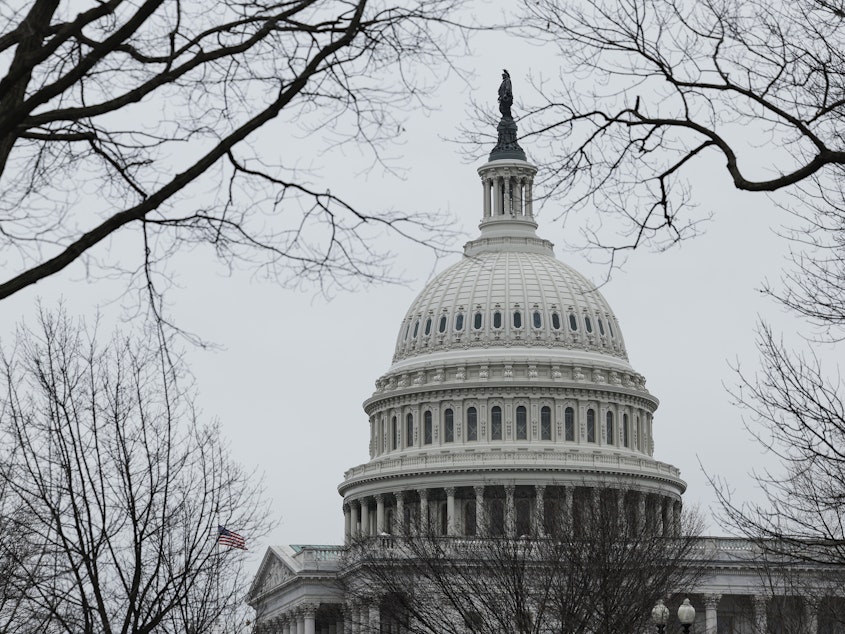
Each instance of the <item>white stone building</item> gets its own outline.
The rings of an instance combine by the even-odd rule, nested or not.
[[[676,467],[653,459],[653,419],[658,403],[628,359],[621,327],[608,303],[587,279],[555,257],[551,243],[538,235],[532,208],[532,185],[536,171],[516,142],[516,125],[505,116],[499,127],[499,143],[481,168],[480,236],[464,245],[464,256],[425,287],[407,311],[399,327],[392,366],[376,382],[376,391],[363,405],[369,419],[369,462],[350,468],[338,488],[342,497],[345,536],[390,534],[406,523],[424,521],[438,533],[459,538],[482,534],[543,535],[557,512],[571,513],[580,504],[589,504],[592,486],[611,491],[631,522],[647,522],[667,535],[677,530],[684,484]],[[284,634],[350,634],[368,623],[378,632],[379,606],[347,602],[337,580],[343,546],[270,547],[250,591],[249,602],[256,610],[257,631]],[[698,548],[706,572],[700,587],[688,589],[698,613],[696,631],[717,634],[781,632],[770,606],[771,591],[764,590],[753,547],[740,539],[703,538]],[[838,629],[816,617],[816,604],[793,597],[804,610],[807,634]]]

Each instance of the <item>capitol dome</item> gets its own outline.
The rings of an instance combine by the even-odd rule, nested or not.
[[[427,284],[402,318],[391,364],[364,405],[369,421],[369,462],[349,469],[338,489],[344,500],[346,537],[396,531],[411,523],[436,527],[443,535],[541,534],[555,529],[548,508],[578,509],[595,502],[595,495],[616,495],[618,505],[666,534],[676,530],[685,485],[676,467],[654,459],[653,416],[659,401],[645,388],[645,378],[629,364],[620,324],[606,300],[588,279],[555,257],[552,244],[538,235],[533,209],[533,181],[536,171],[517,144],[514,120],[503,116],[497,148],[478,170],[482,185],[480,235],[465,245],[463,257]]]

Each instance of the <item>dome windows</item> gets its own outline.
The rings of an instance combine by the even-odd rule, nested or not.
[[[477,410],[474,406],[467,409],[467,441],[476,441],[478,438],[478,425]]]
[[[605,334],[605,330],[601,318],[598,318],[597,321],[598,327],[600,334],[600,335],[604,336]]]
[[[450,408],[445,410],[444,415],[444,442],[449,443],[454,442],[454,415],[453,410]]]
[[[491,440],[502,440],[502,411],[500,406],[494,406],[491,410]]]
[[[477,311],[474,316],[473,327],[476,330],[481,330],[483,323],[483,315],[481,311]]]
[[[548,405],[541,408],[540,428],[541,434],[541,440],[551,440],[552,433],[551,418],[551,409]]]
[[[629,430],[629,425],[628,414],[623,414],[623,443],[626,448],[630,447]]]
[[[516,440],[527,440],[527,411],[525,406],[518,406],[516,409]]]
[[[405,444],[407,448],[413,446],[414,427],[413,422],[413,416],[410,412],[406,416],[406,435]]]
[[[613,425],[614,419],[613,414],[610,410],[606,414],[606,438],[607,444],[614,445],[614,440]]]
[[[502,315],[500,311],[496,310],[493,314],[493,329],[501,329],[502,325]]]
[[[561,323],[560,316],[557,312],[553,312],[551,316],[552,320],[552,328],[555,330],[560,330],[561,326]]]
[[[458,312],[456,316],[455,323],[455,332],[459,332],[463,331],[464,325],[464,316],[463,312]]]
[[[427,445],[432,444],[433,440],[433,430],[432,415],[431,411],[427,411],[424,413],[423,436],[423,442]]]
[[[418,334],[420,322],[419,319],[415,321],[414,325],[412,338],[416,338]]]
[[[539,310],[535,310],[532,317],[533,321],[533,328],[538,329],[542,327],[542,321],[541,314]]]
[[[447,317],[445,314],[440,316],[438,327],[438,331],[440,334],[445,333],[447,325]]]
[[[425,322],[424,333],[425,336],[429,336],[431,334],[432,320],[430,316]]]
[[[397,418],[396,416],[393,416],[391,422],[391,433],[392,437],[391,448],[395,451],[398,447],[398,438],[399,432]]]
[[[569,316],[569,322],[570,330],[574,332],[578,330],[577,318],[576,317],[574,313],[570,313]]]
[[[586,330],[589,334],[593,332],[593,328],[591,320],[589,316],[585,315],[584,319],[585,323]]]
[[[608,319],[608,322],[607,322],[610,335],[613,338],[615,338],[615,335],[613,329],[612,324],[610,319]]]
[[[574,410],[572,407],[568,407],[565,409],[564,420],[564,433],[566,441],[574,441],[575,432],[574,419]]]
[[[595,411],[591,408],[587,410],[586,431],[587,438],[586,439],[588,443],[596,443],[596,430]]]
[[[515,310],[513,314],[513,327],[516,329],[522,328],[522,315],[519,310]]]

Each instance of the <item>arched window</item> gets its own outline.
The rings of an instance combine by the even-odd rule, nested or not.
[[[453,410],[450,408],[445,410],[444,415],[444,442],[450,443],[454,441],[454,417]]]
[[[418,334],[419,326],[419,320],[416,320],[414,325],[413,334],[413,338],[416,338]]]
[[[438,332],[442,334],[446,331],[447,323],[447,319],[446,315],[442,315],[439,321]]]
[[[551,420],[551,409],[547,406],[541,407],[541,440],[551,440],[552,431]]]
[[[591,320],[589,316],[585,316],[585,322],[586,330],[588,333],[592,333],[593,331]]]
[[[611,445],[614,444],[613,421],[614,417],[612,412],[609,410],[606,414],[606,430],[607,444]]]
[[[392,416],[391,427],[392,441],[391,446],[394,451],[398,448],[398,427],[397,416]]]
[[[540,312],[535,310],[533,314],[533,324],[534,328],[541,328],[542,324],[542,321]]]
[[[405,446],[409,447],[413,446],[413,439],[414,435],[413,424],[413,416],[410,412],[406,416],[406,431]]]
[[[500,406],[494,406],[491,410],[491,440],[502,440],[502,411]]]
[[[634,423],[634,449],[640,449],[639,445],[642,441],[642,436],[640,428],[640,420],[639,416],[635,416]]]
[[[513,324],[514,328],[522,328],[522,318],[521,313],[519,310],[515,310],[513,314]]]
[[[593,409],[587,409],[587,419],[586,423],[587,431],[587,442],[592,443],[596,443],[596,435],[595,412]]]
[[[566,441],[574,441],[574,411],[572,407],[568,407],[565,409],[564,424],[564,432]]]
[[[483,315],[480,311],[475,313],[473,327],[476,331],[482,328],[483,320]]]
[[[603,324],[601,318],[598,318],[597,321],[600,334],[603,336],[605,335],[605,332]]]
[[[495,311],[493,315],[493,327],[498,329],[502,327],[502,316],[500,311]]]
[[[431,411],[426,411],[424,414],[424,444],[432,444],[433,440],[433,434],[432,415]]]
[[[478,429],[477,410],[474,406],[467,409],[467,441],[476,441],[478,438]]]
[[[425,322],[424,335],[428,337],[431,333],[432,320],[429,316]]]
[[[558,330],[559,330],[561,326],[560,317],[558,313],[557,312],[553,312],[551,318],[552,316],[552,325],[553,329]]]
[[[518,406],[516,409],[516,440],[527,440],[527,409],[523,406]]]
[[[570,312],[569,317],[569,321],[570,329],[573,331],[577,331],[578,327],[577,324],[577,320],[574,314]]]
[[[623,443],[626,448],[630,447],[629,434],[629,423],[627,414],[623,414]]]
[[[611,338],[612,337],[616,337],[615,336],[611,321],[609,318],[607,323]]]
[[[460,311],[456,316],[455,326],[455,330],[458,332],[462,331],[464,326],[464,314]]]
[[[410,331],[411,327],[411,322],[408,322],[408,323],[405,330],[404,339],[405,340],[407,341]]]

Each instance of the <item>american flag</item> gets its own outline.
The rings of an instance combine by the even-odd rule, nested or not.
[[[217,540],[219,544],[226,546],[247,550],[244,537],[237,533],[229,530],[225,526],[218,525],[218,536]]]

